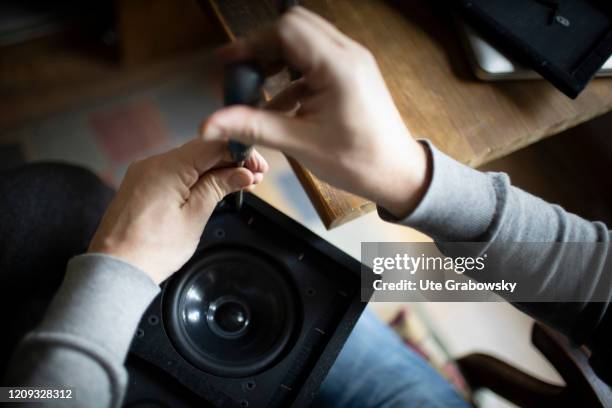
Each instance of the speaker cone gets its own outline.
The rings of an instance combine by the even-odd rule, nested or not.
[[[252,375],[273,364],[289,343],[297,321],[297,310],[294,293],[283,269],[264,255],[240,249],[217,249],[199,257],[171,282],[164,294],[165,322],[170,337],[178,352],[189,362],[200,369],[215,375],[227,377],[244,377]]]

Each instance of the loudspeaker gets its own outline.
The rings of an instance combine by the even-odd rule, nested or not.
[[[255,196],[246,193],[241,211],[236,211],[229,198],[220,203],[206,226],[196,253],[184,267],[163,284],[161,293],[150,305],[138,327],[127,362],[130,380],[125,402],[126,407],[186,407],[190,406],[253,407],[308,406],[311,402],[366,304],[362,299],[360,280],[363,265]]]

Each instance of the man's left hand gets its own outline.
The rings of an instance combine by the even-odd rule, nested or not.
[[[176,149],[138,161],[130,165],[118,191],[106,212],[90,245],[89,252],[108,254],[131,264],[145,272],[155,283],[160,283],[185,264],[195,252],[204,227],[216,205],[227,194],[244,189],[250,190],[261,181],[268,166],[263,157],[254,150],[243,168],[231,167],[226,142],[219,141],[207,142],[199,140],[193,140]]]

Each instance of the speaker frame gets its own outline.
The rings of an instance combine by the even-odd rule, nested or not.
[[[305,407],[311,404],[318,390],[367,303],[361,300],[370,298],[373,290],[371,283],[363,280],[374,280],[375,276],[370,269],[254,195],[245,193],[242,211],[236,212],[229,198],[221,202],[208,223],[194,257],[215,246],[226,244],[226,234],[220,232],[220,222],[229,232],[231,245],[245,245],[256,250],[262,250],[258,246],[272,246],[284,254],[276,259],[292,271],[292,275],[305,279],[310,277],[299,275],[298,270],[316,270],[319,277],[323,277],[333,283],[329,288],[322,286],[316,295],[306,293],[312,289],[296,284],[300,297],[296,302],[301,313],[306,313],[307,303],[301,303],[310,296],[318,296],[323,300],[317,309],[326,311],[312,316],[310,326],[306,327],[307,319],[303,316],[303,322],[299,324],[295,339],[290,341],[291,348],[282,355],[277,363],[260,374],[246,378],[222,378],[202,371],[185,360],[172,343],[160,318],[163,314],[163,299],[168,281],[162,283],[162,292],[151,304],[140,323],[130,351],[127,367],[130,372],[130,360],[138,359],[154,366],[163,372],[164,379],[170,377],[214,406],[227,407],[274,407],[283,406]],[[259,384],[256,389],[249,389],[250,378],[284,378],[273,390],[268,383],[261,391],[264,395],[258,395]],[[273,236],[255,240],[243,237],[242,233],[253,224],[252,236],[259,232]],[[131,380],[126,399],[126,405],[130,404],[130,394],[142,394],[142,389],[130,393],[131,387],[138,388]],[[326,271],[316,269],[320,264]],[[328,332],[318,328],[329,328]]]

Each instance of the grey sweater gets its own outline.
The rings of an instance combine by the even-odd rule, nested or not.
[[[131,340],[141,316],[160,289],[143,272],[120,260],[100,254],[86,254],[75,257],[69,262],[65,279],[40,326],[23,339],[14,356],[7,383],[13,385],[74,387],[75,399],[70,402],[75,406],[101,407],[119,406],[126,388],[127,376],[124,363]],[[511,186],[506,174],[478,172],[457,162],[430,146],[433,168],[431,183],[421,203],[408,217],[402,220],[394,220],[383,210],[378,210],[382,218],[413,227],[429,235],[442,245],[449,241],[478,241],[493,245],[505,242],[610,242],[610,233],[602,223],[587,221]],[[609,304],[612,297],[612,287],[597,288],[606,292],[608,301],[594,304],[580,303],[566,303],[552,309],[544,303],[520,305],[522,309],[574,338],[577,343],[590,345],[593,352],[593,364],[602,377],[610,381],[612,332],[612,315]],[[542,282],[548,282],[551,275],[550,262],[542,262],[533,254],[515,253],[507,258],[516,263],[516,272],[540,275]],[[576,276],[567,278],[566,290],[571,291],[571,282],[584,276],[588,271],[575,270]],[[564,252],[553,255],[557,262],[563,262]],[[606,258],[609,254],[600,252],[596,256]],[[555,285],[554,290],[564,290],[563,286]]]

